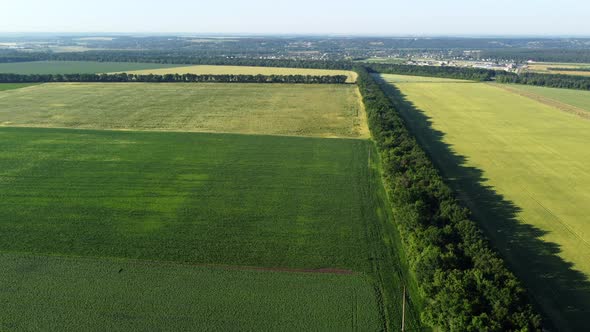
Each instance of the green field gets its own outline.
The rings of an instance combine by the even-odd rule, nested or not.
[[[545,102],[550,104],[553,101],[573,106],[583,111],[590,112],[590,91],[575,90],[571,89],[552,88],[536,86],[511,84],[512,85],[504,85],[511,89],[516,90],[524,95],[543,102],[543,99],[550,99]],[[558,108],[559,105],[555,104]]]
[[[0,73],[29,74],[62,74],[85,73],[102,73],[127,71],[173,67],[178,65],[150,63],[112,62],[71,61],[37,61],[34,62],[0,63]]]
[[[153,69],[149,68],[147,69],[128,72],[134,74],[155,74],[159,75],[170,74],[188,74],[186,73],[201,75],[207,74],[214,75],[225,75],[229,74],[240,75],[312,75],[344,75],[348,77],[348,82],[352,83],[356,81],[356,73],[351,71],[318,69],[294,68],[268,67],[238,66],[199,65],[189,66],[180,66],[176,65],[176,67],[169,68]]]
[[[320,330],[342,331],[347,330],[377,331],[382,327],[373,288],[370,282],[361,274],[296,273],[203,267],[139,261],[25,256],[10,254],[0,254],[0,277],[2,281],[0,321],[0,330],[76,330],[80,331],[181,330],[240,330],[244,331],[279,330],[283,331]]]
[[[3,91],[9,90],[18,89],[31,86],[36,85],[36,83],[0,83],[0,92]]]
[[[365,205],[360,195],[367,161],[368,142],[360,140],[328,140],[262,136],[55,130],[6,128],[0,130],[0,177],[2,185],[0,189],[0,232],[4,234],[0,249],[10,251],[89,256],[103,256],[199,263],[253,266],[280,266],[298,268],[340,268],[367,270],[363,212]]]
[[[214,83],[166,83],[162,84],[152,83],[76,83],[66,84],[57,83],[40,85],[32,88],[0,92],[0,126],[50,127],[135,130],[164,130],[206,132],[227,132],[234,133],[364,138],[369,137],[365,114],[358,97],[358,89],[351,85],[264,84]]]
[[[457,79],[442,78],[432,77],[412,76],[408,75],[388,74],[376,74],[383,80],[388,83],[426,83],[430,82],[435,83],[472,83],[472,81],[461,80]]]
[[[0,252],[58,256],[103,257],[224,266],[341,270],[357,272],[369,280],[373,294],[371,301],[382,304],[388,312],[380,324],[399,326],[401,286],[405,284],[412,288],[406,273],[404,257],[380,180],[373,143],[366,140],[193,133],[136,132],[27,128],[0,128],[0,216]],[[346,315],[355,315],[354,299],[348,296],[339,308],[326,307],[314,314],[320,320],[342,307],[352,308]],[[409,299],[407,325],[416,327],[418,323],[417,300]],[[330,292],[325,301],[344,292],[337,283],[327,287]],[[369,322],[378,314],[371,305],[362,309]],[[35,278],[36,268],[23,268],[19,276]],[[292,304],[279,304],[280,298],[266,305],[276,305],[285,313]],[[20,310],[31,309],[25,315],[34,315],[39,309],[26,306],[27,296]],[[101,303],[88,303],[88,310],[101,309]],[[64,284],[48,276],[42,283]],[[298,311],[284,319],[295,319],[306,311]],[[158,272],[141,277],[158,279]],[[241,298],[235,306],[249,306]],[[358,276],[346,282],[358,283]],[[77,262],[70,269],[77,270]],[[346,314],[341,312],[333,320]]]
[[[590,310],[590,204],[590,174],[587,169],[590,162],[590,122],[552,107],[488,84],[449,84],[433,83],[413,84],[397,83],[397,89],[387,88],[410,127],[453,187],[470,208],[494,244],[507,259],[511,266],[532,292],[535,299],[560,330],[583,330]]]
[[[58,330],[70,327],[85,330],[103,326],[140,327],[197,326],[202,330],[234,329],[251,330],[389,330],[400,327],[402,287],[409,289],[406,317],[407,328],[419,329],[420,300],[414,280],[407,272],[407,263],[381,180],[379,155],[371,141],[356,85],[225,84],[57,83],[0,92],[0,264],[8,268],[1,273],[0,299],[12,303],[5,315],[0,312],[0,329],[33,329],[52,325]]]

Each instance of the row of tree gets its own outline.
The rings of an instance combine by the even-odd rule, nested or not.
[[[462,207],[418,143],[405,126],[404,122],[387,96],[365,67],[355,68],[359,76],[357,81],[367,112],[371,131],[382,158],[385,184],[396,214],[396,220],[410,265],[411,271],[416,278],[426,303],[421,316],[424,323],[450,331],[532,331],[541,329],[541,317],[535,313],[521,284],[506,267],[504,262],[490,247],[486,239],[474,222],[469,219],[469,212]]]
[[[495,81],[501,83],[507,83],[522,84],[540,86],[559,88],[590,90],[590,77],[586,76],[580,76],[557,74],[553,74],[531,73],[529,72],[517,75],[510,73],[504,73],[498,72],[495,77]]]
[[[479,81],[495,81],[501,83],[509,83],[573,89],[590,90],[590,77],[586,76],[564,75],[536,73],[527,72],[519,74],[502,71],[498,71],[472,68],[423,66],[391,64],[370,64],[365,67],[371,72],[420,76],[460,79]]]
[[[87,51],[89,52],[51,53],[0,53],[0,62],[56,61],[86,61],[109,62],[138,62],[172,64],[203,65],[223,65],[246,66],[277,67],[322,69],[333,69],[350,70],[353,66],[351,61],[311,60],[283,59],[254,58],[236,57],[206,57],[197,54],[178,51],[174,52],[152,51],[145,52],[141,51]]]
[[[326,75],[322,76],[304,75],[206,75],[184,74],[175,74],[155,75],[153,74],[141,75],[122,73],[118,74],[30,74],[26,75],[16,74],[0,74],[0,83],[30,83],[53,82],[152,82],[157,83],[174,82],[178,82],[233,83],[283,83],[306,84],[345,84],[347,80],[347,75]]]
[[[42,53],[20,54],[8,53],[0,56],[0,62],[44,60],[96,61],[103,62],[109,61],[120,62],[147,62],[204,65],[224,65],[303,68],[352,70],[354,64],[349,61],[324,61],[302,60],[272,59],[239,58],[223,57],[197,57],[193,55],[182,53],[143,52],[135,51],[96,51],[94,52],[70,53]],[[460,79],[478,81],[496,81],[502,83],[510,83],[536,85],[551,87],[590,90],[590,77],[582,76],[545,74],[537,73],[526,73],[518,75],[514,73],[473,68],[422,66],[394,64],[366,64],[366,68],[371,72],[433,77]],[[256,79],[248,79],[243,82],[250,82]],[[158,81],[153,76],[150,81]],[[172,81],[182,81],[180,78]],[[274,79],[268,82],[276,82]],[[285,80],[277,80],[281,83]],[[295,79],[299,82],[302,79]]]
[[[419,76],[434,77],[460,79],[478,81],[489,81],[495,76],[496,72],[492,70],[481,69],[460,67],[430,66],[405,65],[403,64],[377,64],[367,64],[366,67],[369,71],[374,72],[390,74],[397,74]]]
[[[515,61],[524,62],[531,60],[542,62],[573,63],[590,63],[590,51],[586,48],[564,48],[565,45],[554,45],[554,47],[547,48],[501,48],[482,50],[479,56],[484,59],[490,59]]]

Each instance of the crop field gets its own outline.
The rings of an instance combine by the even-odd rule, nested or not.
[[[378,57],[374,57],[366,59],[365,59],[359,62],[376,63],[399,64],[403,64],[407,62],[409,60],[406,58],[398,58]]]
[[[0,246],[1,282],[0,301],[11,304],[0,316],[0,329],[76,328],[89,331],[103,325],[125,330],[144,327],[198,327],[203,330],[239,328],[243,330],[391,330],[401,325],[401,290],[407,286],[406,327],[420,328],[419,310],[421,303],[414,280],[407,272],[407,264],[381,178],[379,155],[370,139],[363,107],[355,85],[142,83],[51,83],[0,92]]]
[[[0,130],[0,149],[1,177],[0,228],[4,237],[0,249],[10,251],[87,256],[103,256],[199,263],[253,266],[280,266],[298,268],[337,268],[365,270],[367,254],[364,237],[363,201],[360,197],[363,173],[367,163],[367,140],[333,140],[241,135],[221,135],[182,133],[153,133],[4,128]]]
[[[13,89],[18,89],[31,86],[36,85],[35,83],[0,83],[0,91],[12,90]]]
[[[472,83],[472,81],[444,78],[429,77],[415,76],[406,75],[390,74],[375,74],[380,76],[382,80],[388,83],[426,83],[430,82],[435,83]]]
[[[411,128],[460,197],[471,209],[491,240],[532,292],[536,301],[558,326],[559,330],[583,330],[585,326],[581,325],[590,313],[590,219],[590,174],[587,169],[590,162],[590,122],[545,104],[489,84],[453,84],[431,83],[415,84],[397,83],[392,86],[386,87]]]
[[[138,74],[155,74],[159,75],[170,74],[194,74],[201,75],[205,74],[216,75],[224,75],[228,74],[241,75],[313,75],[344,75],[348,77],[348,82],[353,84],[356,80],[356,73],[351,71],[339,70],[316,69],[294,68],[268,67],[238,66],[204,65],[184,66],[177,66],[157,69],[148,68],[143,70],[129,71],[127,73]]]
[[[68,314],[77,301],[62,309],[55,301],[65,301],[77,294],[91,294],[81,313],[102,308],[120,286],[132,291],[130,279],[116,281],[107,295],[95,295],[99,285],[119,276],[116,274],[102,282],[85,276],[97,276],[96,269],[109,273],[129,265],[120,259],[175,262],[180,264],[251,268],[320,270],[345,275],[312,276],[308,282],[301,276],[266,276],[248,272],[190,270],[186,266],[172,269],[169,276],[157,268],[154,274],[136,275],[137,280],[148,280],[158,290],[141,296],[151,298],[136,310],[133,303],[143,298],[119,300],[109,309],[113,316],[121,307],[132,324],[134,316],[138,320],[147,320],[155,297],[173,286],[160,283],[169,278],[179,284],[191,278],[212,278],[211,274],[224,275],[219,282],[229,279],[231,284],[204,290],[182,286],[165,299],[180,292],[188,296],[205,292],[202,299],[182,297],[156,318],[155,324],[167,324],[164,315],[179,306],[187,324],[210,313],[183,304],[209,303],[211,297],[219,298],[214,307],[221,306],[236,295],[235,303],[223,310],[237,312],[239,316],[223,322],[223,311],[203,323],[211,328],[237,322],[254,329],[273,320],[251,323],[251,301],[270,295],[286,283],[311,283],[300,291],[295,288],[277,293],[279,298],[259,304],[270,316],[289,313],[275,324],[286,324],[314,310],[314,319],[296,323],[323,329],[323,326],[399,325],[401,286],[406,278],[402,251],[397,247],[395,228],[374,159],[377,155],[370,140],[141,131],[95,131],[45,128],[0,128],[0,252],[117,259],[121,262],[75,262],[64,268],[65,260],[51,260],[39,265],[20,262],[5,263],[17,269],[18,276],[6,271],[2,278],[14,283],[25,275],[32,288],[52,285],[42,298],[50,303],[58,318]],[[39,312],[26,295],[15,304],[29,317]],[[417,326],[418,316],[414,303],[408,303],[407,326]],[[249,290],[267,287],[267,291],[255,296],[237,289]],[[289,307],[306,304],[305,301],[319,301],[308,308],[301,308],[292,312]],[[57,292],[67,283],[72,289],[56,298],[50,292]],[[375,302],[387,308],[385,323]],[[31,324],[42,324],[52,317],[37,317]],[[114,318],[107,312],[107,318],[119,322],[122,318],[119,313]],[[302,298],[290,304],[285,298],[293,296]],[[92,313],[87,324],[102,318]],[[25,292],[16,285],[12,296]],[[343,302],[335,306],[323,306],[336,300]],[[215,289],[230,292],[226,294],[215,293]],[[313,287],[327,287],[320,293]],[[334,320],[347,319],[332,325]]]
[[[538,63],[533,63],[528,65],[528,70],[534,72],[554,74],[572,75],[585,76],[590,76],[590,71],[572,71],[568,70],[564,71],[556,70],[556,68],[564,68],[573,69],[582,68],[586,69],[590,68],[590,64],[576,63],[578,64],[570,63],[545,63],[542,62]]]
[[[372,285],[362,274],[303,273],[297,272],[263,271],[182,265],[166,263],[104,259],[71,258],[0,254],[0,279],[2,283],[0,321],[0,330],[73,330],[96,331],[163,330],[236,330],[250,331],[271,330],[354,330],[377,331],[382,327]]]
[[[551,105],[554,105],[559,108],[564,108],[568,106],[573,107],[586,112],[590,112],[590,91],[575,90],[571,89],[552,88],[528,85],[509,84],[511,85],[499,85],[502,87],[531,98]]]
[[[214,83],[207,84],[183,83],[73,83],[67,84],[51,83],[30,88],[0,92],[0,126],[54,127],[73,128],[130,130],[162,130],[204,132],[227,132],[231,133],[363,138],[369,137],[365,113],[358,96],[358,89],[351,85],[264,84]]]
[[[34,62],[0,63],[0,73],[29,74],[63,74],[86,73],[100,73],[115,72],[172,67],[179,65],[148,63],[114,62],[69,61],[36,61]]]

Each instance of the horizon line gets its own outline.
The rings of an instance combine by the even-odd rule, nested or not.
[[[121,36],[131,36],[135,35],[150,36],[180,36],[195,35],[200,36],[251,37],[303,37],[307,36],[320,37],[369,37],[392,38],[495,38],[540,38],[544,39],[559,38],[586,38],[590,39],[590,35],[586,34],[495,34],[491,33],[473,34],[449,33],[432,34],[424,33],[411,34],[369,33],[332,33],[290,32],[282,33],[260,32],[184,32],[180,31],[172,32],[151,31],[147,32],[135,31],[30,31],[0,31],[0,36],[5,35],[59,35],[63,36],[74,35],[98,35]]]

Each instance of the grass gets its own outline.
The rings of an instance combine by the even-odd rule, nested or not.
[[[22,88],[36,85],[36,83],[0,83],[0,92],[3,91],[9,90],[18,89]]]
[[[412,287],[390,211],[380,179],[377,156],[373,144],[366,140],[190,133],[133,132],[27,128],[0,128],[0,234],[0,252],[83,257],[104,257],[225,266],[308,269],[334,269],[354,271],[368,278],[373,288],[374,301],[382,305],[381,324],[394,328],[400,325],[401,288],[405,285]],[[407,325],[415,328],[419,326],[417,294],[411,293],[407,316]],[[283,292],[303,295],[314,293],[294,288]],[[47,283],[71,282],[79,277],[73,276],[60,282],[48,277]],[[231,320],[249,319],[247,310]],[[232,289],[249,286],[247,277],[244,284],[228,285]],[[287,304],[272,302],[283,313]],[[163,279],[156,274],[140,277],[148,279]],[[340,285],[332,285],[332,291],[342,293]],[[36,273],[39,268],[32,268],[22,273]],[[324,308],[329,315],[339,308]],[[324,312],[314,314],[322,321]],[[306,314],[306,308],[293,314]],[[343,299],[343,306],[350,304],[349,300]],[[78,271],[77,263],[69,269]]]
[[[177,66],[176,67],[155,69],[150,68],[143,70],[132,71],[127,73],[140,74],[156,74],[160,75],[169,74],[183,74],[187,73],[204,75],[203,74],[223,75],[227,74],[258,75],[258,74],[265,75],[344,75],[348,77],[348,82],[353,84],[356,80],[356,73],[351,71],[318,69],[292,68],[268,67],[240,66],[201,65],[185,66]]]
[[[29,74],[61,74],[84,73],[101,73],[127,71],[172,67],[179,65],[149,63],[111,62],[72,61],[37,61],[34,62],[0,63],[0,73]]]
[[[366,216],[379,222],[367,223],[367,233],[375,240],[370,240],[372,275],[376,280],[379,290],[382,304],[385,309],[385,318],[388,331],[394,331],[398,329],[401,323],[402,311],[401,307],[403,288],[407,287],[405,321],[407,331],[430,331],[430,329],[421,325],[419,314],[424,304],[415,278],[409,274],[409,268],[400,235],[394,223],[396,218],[388,199],[382,180],[382,163],[375,145],[371,144],[369,152],[369,162],[368,173],[365,177],[367,190],[364,192],[365,200],[371,201],[378,217]]]
[[[0,330],[82,330],[86,331],[173,330],[240,330],[244,331],[287,330],[378,331],[382,326],[372,284],[361,274],[344,275],[317,273],[294,273],[220,268],[121,260],[42,257],[7,254],[0,254],[0,279],[3,285],[0,300],[4,304],[0,316]]]
[[[590,113],[590,91],[574,90],[569,89],[553,88],[535,86],[511,84],[506,86],[511,89],[537,100],[539,96],[544,99],[547,98],[553,101],[572,106]]]
[[[175,83],[168,84],[116,83],[103,84],[97,83],[57,84],[41,84],[31,89],[3,91],[0,95],[0,125],[10,126],[84,128],[93,129],[153,130],[169,130],[203,132],[228,132],[232,133],[364,138],[369,136],[365,115],[358,96],[358,89],[353,85],[254,84],[222,83],[207,84]]]
[[[472,81],[444,78],[429,77],[415,76],[406,75],[390,74],[376,74],[384,81],[388,83],[426,83],[430,82],[437,83],[461,83],[459,82],[468,83],[473,83]]]
[[[589,192],[590,176],[586,168],[590,161],[590,122],[530,99],[487,84],[448,84],[434,83],[412,84],[399,83],[388,90],[411,128],[460,197],[470,208],[492,242],[507,259],[512,269],[524,281],[538,304],[559,330],[584,330],[590,306],[590,218]]]

